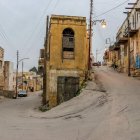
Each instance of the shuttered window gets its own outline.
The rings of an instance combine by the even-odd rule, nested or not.
[[[66,28],[63,32],[62,47],[62,55],[63,59],[74,59],[74,50],[75,44],[74,31],[71,29],[70,28]]]

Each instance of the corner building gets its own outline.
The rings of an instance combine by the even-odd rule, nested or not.
[[[84,81],[86,77],[88,71],[88,67],[89,51],[88,44],[87,29],[86,18],[84,17],[66,16],[52,15],[50,22],[49,32],[47,45],[45,46],[47,51],[46,72],[46,85],[47,89],[46,94],[46,98],[50,108],[57,106],[57,105],[74,97],[79,89],[81,85]]]

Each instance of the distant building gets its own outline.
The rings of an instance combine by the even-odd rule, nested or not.
[[[4,72],[3,74],[4,68],[3,70],[4,64],[4,50],[1,46],[0,48],[0,90],[4,88]]]
[[[46,99],[50,108],[57,106],[57,105],[74,97],[79,89],[81,85],[84,81],[88,72],[88,71],[89,49],[87,43],[88,45],[87,29],[86,18],[84,17],[68,16],[63,16],[53,15],[50,20],[50,24],[48,40],[48,44],[46,44],[47,52],[46,71],[46,85],[47,89],[46,94]]]
[[[18,77],[18,90],[23,90],[21,89],[26,90],[28,91],[31,92],[42,90],[43,86],[43,78],[39,75],[36,74],[36,72],[32,72],[32,71],[30,72],[25,72],[24,71],[23,76],[21,72],[19,72]]]
[[[4,90],[13,90],[11,91],[15,90],[16,84],[16,75],[14,71],[14,66],[13,62],[7,61],[5,61],[4,64]]]
[[[44,52],[45,54],[44,49],[40,49],[40,55],[38,63],[38,74],[39,74],[43,76],[44,70]]]

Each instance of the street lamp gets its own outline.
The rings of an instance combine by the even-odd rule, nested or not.
[[[105,28],[107,25],[106,21],[104,20],[106,19],[103,19],[99,20],[95,20],[91,21],[90,19],[89,32],[89,63],[88,61],[89,65],[88,69],[90,70],[91,68],[91,61],[90,57],[91,49],[91,44],[92,40],[91,42],[92,38],[92,29],[93,25],[96,25],[98,21],[100,23],[101,23],[102,28]]]
[[[102,28],[106,28],[107,24],[105,20],[106,19],[102,19],[100,20],[95,20],[91,23],[94,25],[98,24],[97,23],[97,22],[101,23]]]
[[[14,97],[16,100],[18,93],[18,70],[19,64],[22,60],[22,91],[23,89],[23,60],[29,59],[30,58],[25,58],[18,60],[19,54],[18,50],[17,53],[17,64],[16,77],[16,96]]]

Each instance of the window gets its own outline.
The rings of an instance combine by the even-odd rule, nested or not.
[[[65,59],[74,59],[74,50],[75,44],[74,31],[72,29],[68,28],[66,28],[63,32],[62,47],[62,58]]]

